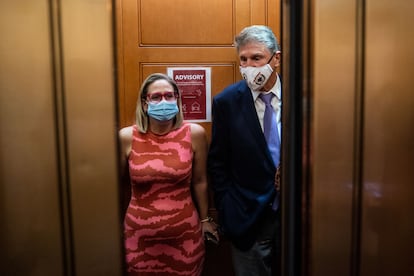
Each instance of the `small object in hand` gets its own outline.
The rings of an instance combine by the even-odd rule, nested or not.
[[[215,235],[210,232],[205,232],[205,240],[209,242],[211,242],[217,245],[219,242]]]

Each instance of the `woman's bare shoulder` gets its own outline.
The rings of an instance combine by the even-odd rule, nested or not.
[[[204,127],[196,123],[190,123],[191,131],[192,135],[196,135],[197,136],[201,135],[204,136],[206,132],[205,131]]]
[[[130,141],[132,139],[133,133],[133,126],[128,126],[119,130],[119,138],[123,141]]]
[[[203,126],[200,125],[195,123],[192,123],[190,124],[191,128],[191,135],[194,148],[195,147],[202,146],[204,147],[207,143],[207,139],[206,132]]]

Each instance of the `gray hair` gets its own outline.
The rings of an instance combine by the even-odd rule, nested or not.
[[[175,117],[174,122],[173,128],[176,129],[182,125],[184,118],[182,110],[182,103],[180,91],[177,85],[174,80],[167,75],[159,73],[155,73],[148,76],[144,81],[140,89],[137,101],[136,110],[136,124],[140,132],[145,133],[147,132],[149,119],[147,114],[144,110],[144,104],[146,100],[148,91],[148,87],[153,83],[158,80],[165,80],[171,84],[174,90],[174,92],[178,94],[177,103],[179,111]]]
[[[280,51],[280,46],[279,46],[277,38],[269,27],[262,25],[253,25],[243,29],[235,38],[235,45],[238,52],[239,48],[247,44],[252,42],[256,42],[264,44],[271,53],[272,54],[276,53],[276,52]]]

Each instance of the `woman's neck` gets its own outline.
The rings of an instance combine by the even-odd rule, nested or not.
[[[161,122],[159,121],[150,123],[149,126],[149,130],[153,133],[157,135],[164,135],[170,132],[173,126],[173,120],[169,120],[171,121]]]

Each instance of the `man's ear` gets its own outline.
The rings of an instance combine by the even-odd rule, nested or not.
[[[281,61],[281,51],[277,51],[274,55],[274,59],[276,60],[275,64],[275,68],[276,68],[280,67]]]

